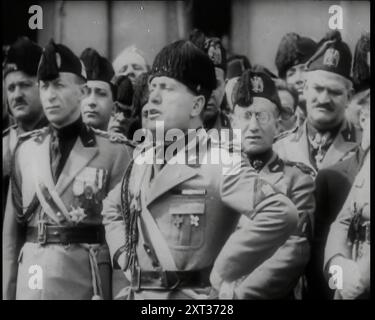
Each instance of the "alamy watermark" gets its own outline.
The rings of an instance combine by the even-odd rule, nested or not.
[[[238,174],[241,163],[241,129],[228,129],[224,128],[220,130],[214,129],[207,131],[203,128],[197,129],[189,129],[185,132],[179,129],[170,129],[165,132],[164,121],[156,121],[156,125],[155,130],[144,129],[138,129],[133,136],[133,140],[139,143],[135,149],[133,155],[134,162],[138,165],[147,164],[173,164],[202,165],[206,164],[221,165],[224,175],[231,175]]]

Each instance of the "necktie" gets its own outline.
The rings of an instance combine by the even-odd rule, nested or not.
[[[51,140],[51,145],[50,143],[51,151],[51,169],[55,184],[57,182],[58,176],[58,168],[60,161],[61,157],[61,153],[59,143],[59,139],[56,133],[52,135]]]

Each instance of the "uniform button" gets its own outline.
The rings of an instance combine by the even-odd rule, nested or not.
[[[60,211],[59,213],[58,211],[57,216],[60,217],[61,215]]]

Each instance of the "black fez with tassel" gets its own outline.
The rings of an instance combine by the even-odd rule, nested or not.
[[[307,61],[306,66],[309,71],[322,70],[338,74],[350,80],[351,80],[350,73],[351,73],[352,55],[350,49],[346,43],[342,41],[341,35],[338,30],[328,32],[324,38],[319,42],[319,47],[313,56]]]
[[[276,86],[274,82],[269,75],[268,75],[263,71],[257,71],[252,69],[244,72],[239,79],[237,83],[238,85],[237,90],[234,97],[234,105],[238,105],[244,107],[251,105],[254,97],[259,97],[264,98],[274,103],[279,110],[281,109],[281,104]]]
[[[310,58],[314,54],[318,47],[317,43],[313,40],[307,37],[302,37],[296,33],[292,32],[284,35],[280,42],[276,55],[275,60],[275,64],[278,70],[278,74],[280,78],[285,79],[287,70],[294,66],[306,63]]]
[[[86,71],[88,81],[92,80],[105,82],[109,84],[112,92],[113,100],[116,100],[117,92],[117,87],[114,82],[113,78],[115,74],[112,64],[105,58],[100,55],[97,51],[91,48],[86,48],[81,54],[80,58],[84,64]]]
[[[38,71],[38,80],[47,81],[53,80],[59,77],[59,73],[62,72],[73,73],[80,77],[86,81],[87,77],[84,65],[82,61],[66,46],[61,44],[57,44],[51,39],[47,46],[43,50],[42,56],[39,64]]]

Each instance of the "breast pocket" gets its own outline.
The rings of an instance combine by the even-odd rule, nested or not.
[[[196,249],[202,246],[204,242],[206,227],[205,200],[205,196],[181,195],[173,195],[171,200],[169,203],[168,215],[169,227],[169,235],[170,245],[176,249]]]
[[[107,175],[107,170],[105,169],[90,167],[85,167],[75,178],[73,184],[73,192],[74,196],[73,205],[74,208],[80,208],[84,209],[86,215],[90,216],[101,210],[102,201],[105,196]]]

